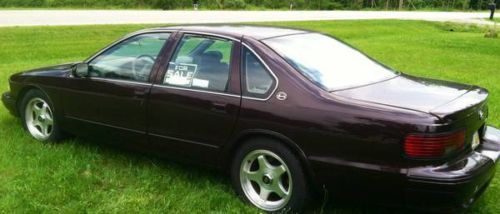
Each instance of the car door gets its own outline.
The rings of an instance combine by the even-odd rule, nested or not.
[[[150,142],[160,154],[169,154],[187,160],[209,164],[215,162],[218,150],[228,139],[235,125],[240,106],[241,96],[239,82],[239,57],[240,43],[236,40],[218,37],[195,34],[182,34],[169,61],[157,79],[151,90],[148,108],[148,113]]]
[[[88,61],[90,77],[70,77],[66,89],[62,94],[63,98],[64,114],[69,122],[65,127],[69,127],[72,131],[82,134],[107,138],[125,138],[129,141],[146,141],[145,134],[147,128],[145,114],[147,96],[151,87],[150,76],[161,55],[161,51],[170,37],[170,33],[166,32],[140,34],[130,37],[112,46]]]

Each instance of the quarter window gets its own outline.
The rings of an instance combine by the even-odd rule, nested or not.
[[[218,38],[192,35],[185,35],[180,42],[169,65],[163,81],[164,84],[179,87],[191,88],[222,92],[226,91],[229,79],[231,55],[233,45],[233,41]]]
[[[271,90],[275,83],[274,79],[266,68],[256,55],[246,47],[243,50],[243,58],[242,63],[244,73],[245,83],[245,87],[243,91],[243,95],[252,97],[261,98],[265,98],[273,91]]]
[[[148,34],[141,34],[125,40],[107,50],[93,60],[89,64],[89,74],[94,77],[128,80],[144,82],[148,81],[153,66],[160,52],[170,35],[169,33],[150,33]]]

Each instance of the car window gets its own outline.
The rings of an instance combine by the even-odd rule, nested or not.
[[[289,64],[315,84],[328,91],[341,90],[354,87],[371,84],[389,79],[399,75],[399,72],[393,70],[372,59],[361,52],[338,40],[329,36],[317,33],[306,33],[304,34],[296,34],[270,38],[261,41],[267,45],[283,57]]]
[[[181,40],[169,65],[166,73],[164,77],[163,84],[173,86],[207,90],[212,91],[222,92],[226,91],[228,83],[230,70],[229,65],[230,65],[233,42],[228,40],[218,38],[192,35],[185,35]]]
[[[244,47],[243,52],[243,63],[242,65],[244,73],[245,81],[245,87],[243,91],[243,95],[252,97],[263,98],[267,97],[271,90],[274,84],[274,79],[266,68],[256,55],[248,49]]]
[[[128,80],[144,82],[148,82],[150,73],[158,55],[170,35],[169,33],[151,33],[147,34],[141,34],[125,40],[104,52],[89,63],[89,74],[94,77]]]

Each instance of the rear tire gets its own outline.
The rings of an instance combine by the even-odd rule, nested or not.
[[[237,194],[245,201],[264,211],[276,213],[297,213],[302,211],[310,194],[307,185],[307,181],[301,164],[294,153],[290,149],[279,142],[268,138],[256,138],[246,142],[235,154],[231,167],[231,178],[233,186]]]
[[[54,113],[54,109],[52,104],[46,95],[41,91],[36,89],[32,89],[25,93],[23,97],[19,106],[19,110],[23,126],[30,134],[34,138],[40,141],[45,142],[55,142],[60,141],[63,137],[62,133],[59,127]]]

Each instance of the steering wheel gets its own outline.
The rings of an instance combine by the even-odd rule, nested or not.
[[[136,80],[145,80],[149,77],[149,73],[155,61],[154,57],[153,57],[149,55],[141,55],[137,57],[132,61],[132,71],[133,75]]]

